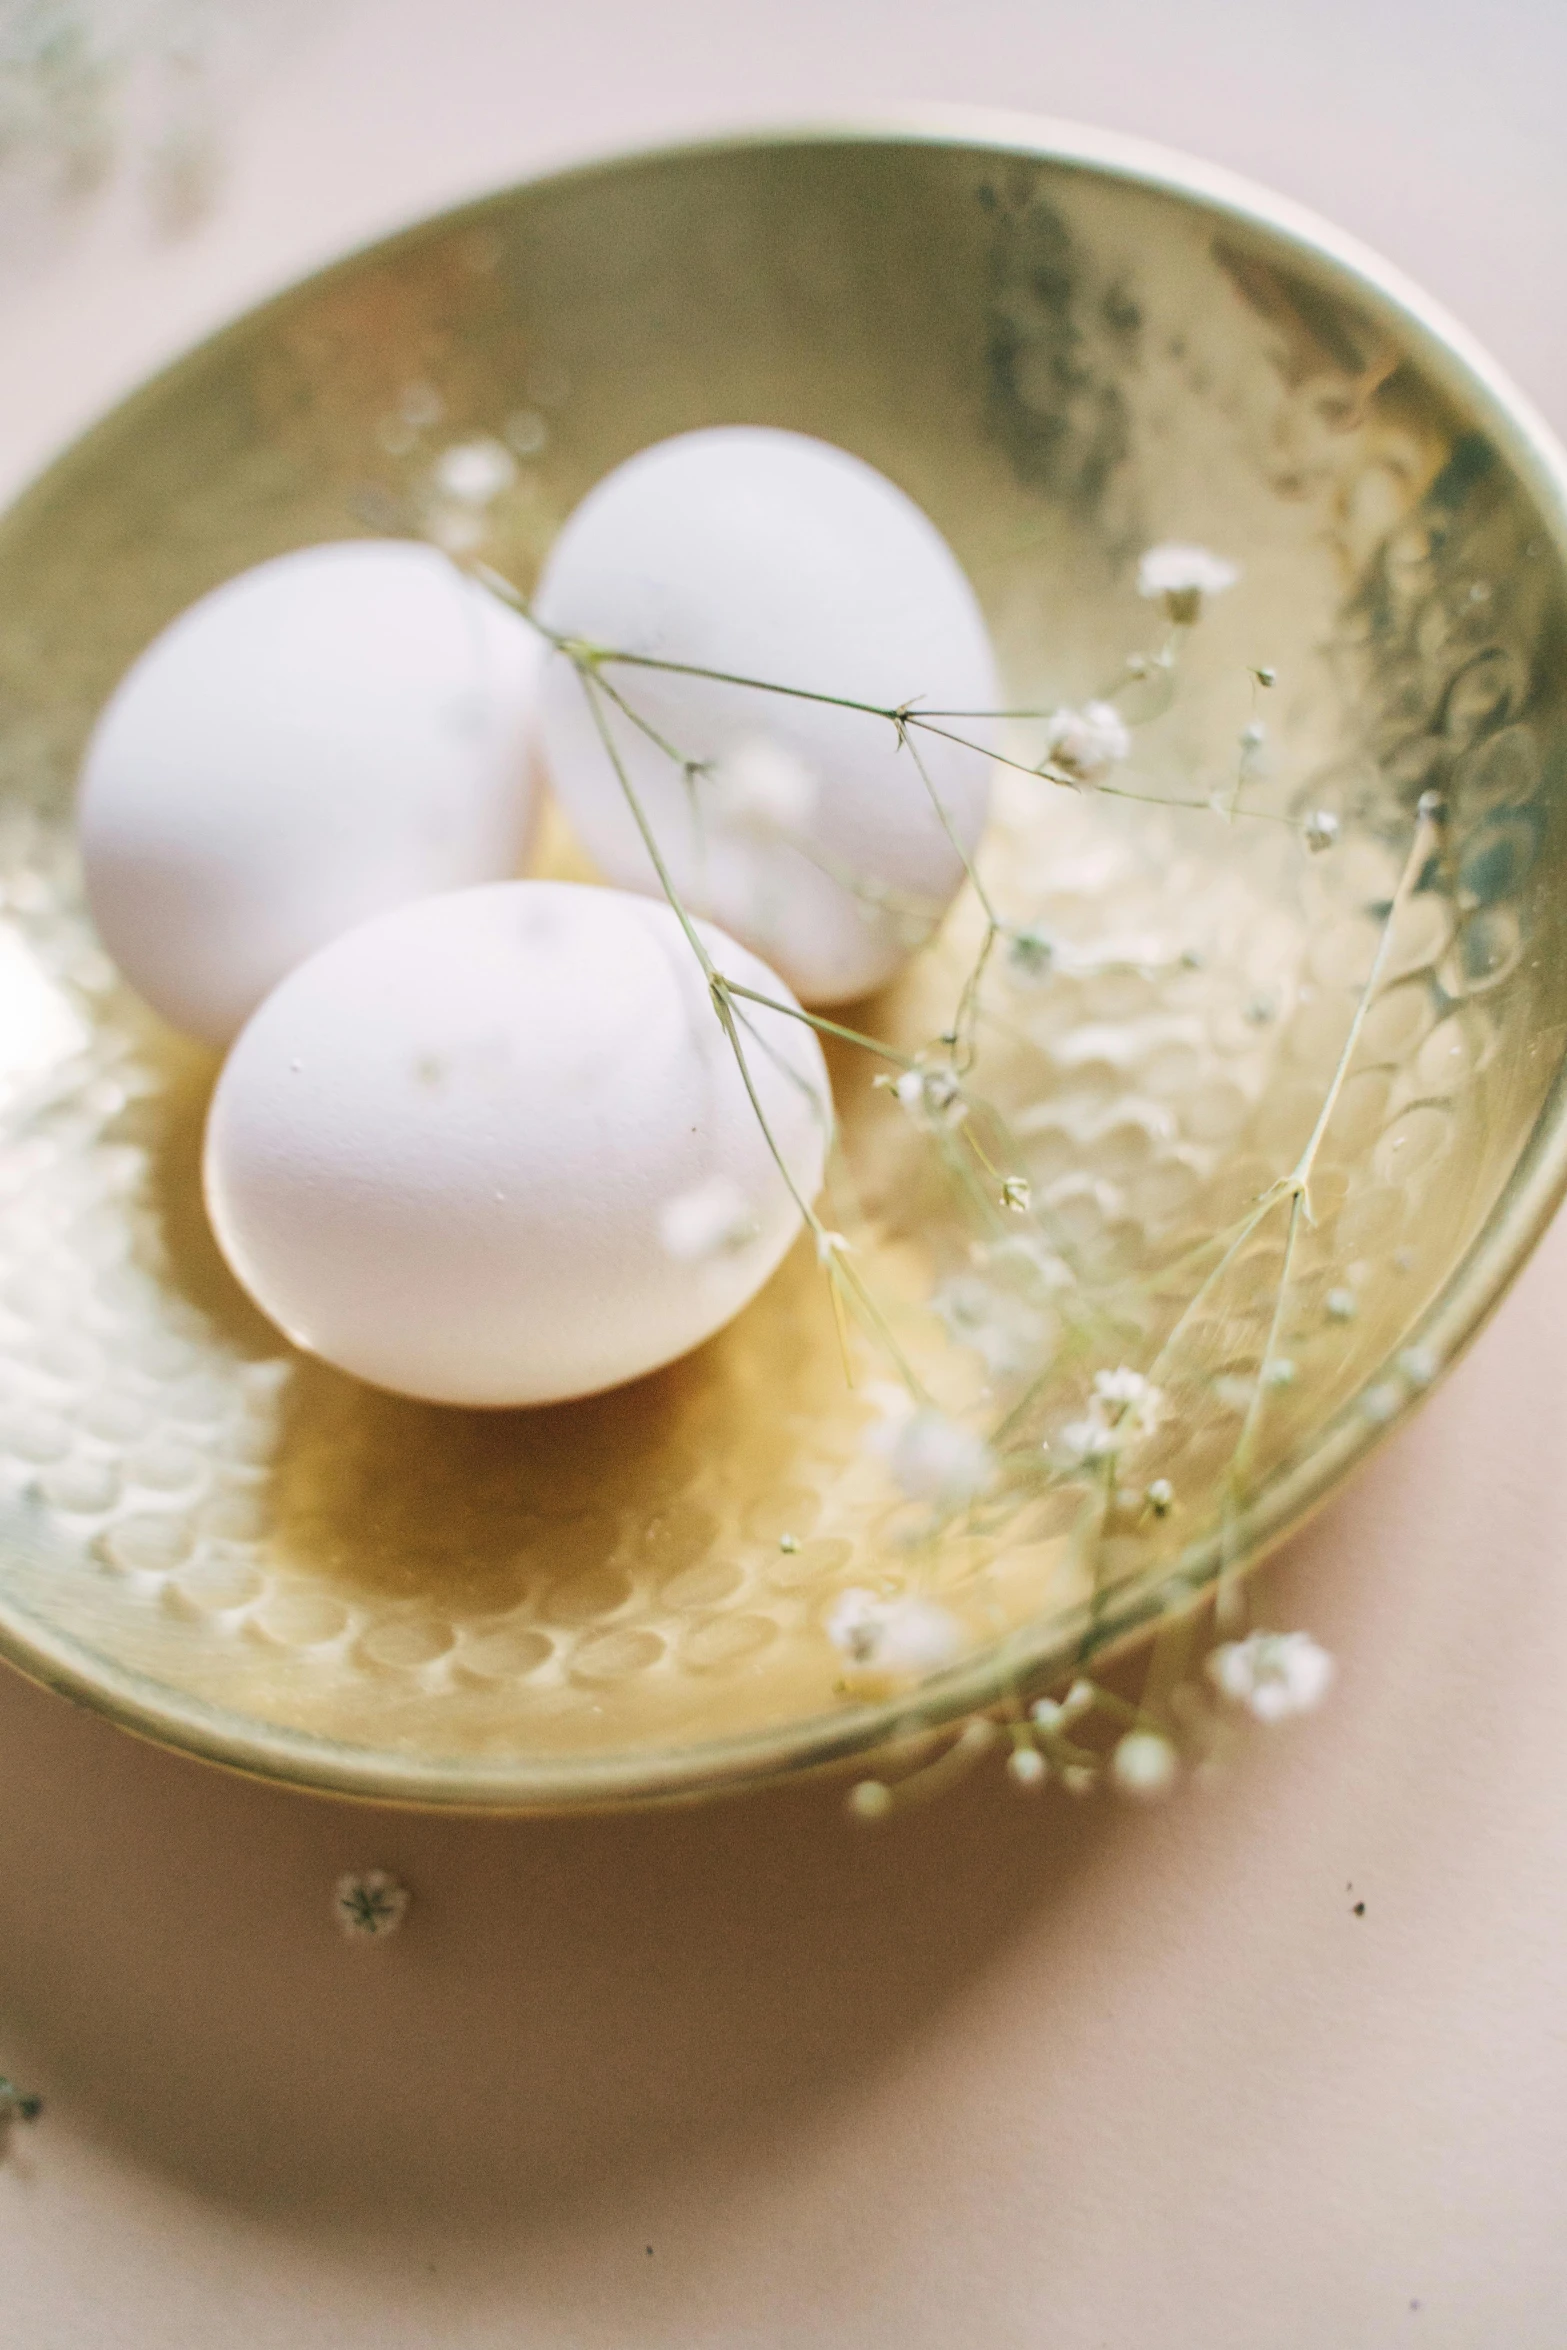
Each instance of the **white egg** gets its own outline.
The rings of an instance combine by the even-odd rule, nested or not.
[[[215,1233],[240,1283],[296,1344],[377,1385],[435,1401],[487,1406],[552,1402],[629,1380],[687,1352],[738,1312],[781,1261],[801,1223],[714,1009],[695,953],[669,908],[614,889],[524,880],[430,899],[384,915],[326,947],[286,978],[238,1038],[219,1080],[206,1129],[205,1192]],[[815,1197],[832,1121],[829,1085],[815,1034],[796,1017],[747,1004],[741,1033],[756,1094],[801,1199]],[[742,984],[788,1002],[777,978],[735,942],[704,926],[701,934],[719,967]]]
[[[217,1045],[227,1042],[279,978],[321,945],[380,911],[410,899],[515,874],[526,847],[535,793],[528,755],[541,651],[537,635],[430,547],[369,541],[311,547],[256,566],[200,599],[157,637],[123,678],[98,721],[84,763],[77,821],[91,909],[105,943],[130,983],[172,1024]]]
[[[534,607],[552,631],[595,645],[894,708],[918,697],[929,709],[993,712],[1000,696],[986,625],[962,568],[932,523],[904,493],[861,460],[815,439],[772,429],[724,428],[686,434],[639,453],[602,480],[568,519],[547,561]],[[616,663],[601,674],[667,749],[599,694],[599,711],[681,896],[772,962],[807,1004],[840,1002],[883,984],[945,911],[965,871],[932,793],[967,853],[977,844],[988,808],[989,758],[923,731],[915,738],[926,778],[888,720],[814,701]],[[656,891],[657,877],[574,664],[558,652],[546,665],[540,705],[550,777],[577,833],[602,870],[619,884]],[[952,731],[988,742],[984,720],[951,720]]]

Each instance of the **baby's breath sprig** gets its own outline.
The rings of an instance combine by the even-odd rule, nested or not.
[[[1133,729],[1168,708],[1183,651],[1209,600],[1235,584],[1237,567],[1202,548],[1171,544],[1149,550],[1138,567],[1138,591],[1161,610],[1168,633],[1152,652],[1130,656],[1121,677],[1077,707],[992,711],[890,705],[577,639],[544,625],[515,586],[481,561],[465,566],[570,661],[660,887],[693,951],[766,1142],[825,1270],[850,1379],[849,1319],[866,1332],[898,1377],[903,1400],[881,1442],[894,1484],[926,1513],[924,1541],[958,1524],[997,1537],[1054,1484],[1085,1487],[1077,1535],[1091,1573],[1085,1656],[1097,1642],[1107,1584],[1100,1566],[1111,1530],[1147,1533],[1193,1503],[1164,1475],[1135,1477],[1136,1456],[1168,1411],[1168,1386],[1188,1332],[1270,1217],[1287,1218],[1262,1355],[1219,1493],[1217,1622],[1230,1636],[1210,1653],[1205,1678],[1191,1678],[1190,1610],[1156,1641],[1140,1705],[1079,1674],[1064,1696],[1015,1707],[1005,1737],[1009,1777],[1024,1789],[1054,1781],[1076,1796],[1102,1784],[1137,1800],[1167,1794],[1186,1765],[1205,1771],[1227,1741],[1226,1710],[1272,1722],[1317,1703],[1331,1679],[1332,1663],[1307,1635],[1238,1631],[1239,1528],[1257,1479],[1267,1403],[1295,1374],[1284,1348],[1302,1233],[1314,1223],[1312,1177],[1386,969],[1394,928],[1442,835],[1441,804],[1425,799],[1334,1069],[1300,1156],[1221,1230],[1126,1293],[1149,1303],[1185,1272],[1195,1281],[1143,1369],[1126,1347],[1143,1310],[1124,1316],[1114,1283],[1093,1294],[1066,1234],[1053,1232],[1004,1123],[972,1089],[983,1033],[1007,1028],[985,997],[999,947],[1016,982],[1169,968],[1165,955],[1095,957],[1062,947],[1037,921],[1006,918],[933,780],[921,743],[937,739],[1050,787],[1237,820],[1285,823],[1314,855],[1336,845],[1340,825],[1329,810],[1294,818],[1254,803],[1268,739],[1256,699],[1276,683],[1270,666],[1249,670],[1252,705],[1231,784],[1205,801],[1144,788],[1128,774]],[[628,687],[637,672],[664,672],[881,719],[912,766],[959,860],[982,924],[950,1018],[932,1045],[914,1052],[738,982],[719,969],[677,887],[615,739],[611,711],[674,764],[694,802],[708,771],[642,716]],[[1005,1247],[1020,1218],[1060,1272],[1043,1283],[1065,1334],[1060,1353],[1010,1397],[987,1438],[938,1409],[841,1234],[800,1193],[759,1102],[747,1050],[759,1040],[747,1007],[783,1014],[881,1062],[884,1085],[925,1141],[986,1250]],[[909,1685],[954,1662],[966,1637],[952,1616],[916,1589],[881,1596],[857,1589],[843,1592],[825,1620],[847,1695]],[[849,1798],[855,1816],[872,1821],[943,1790],[991,1751],[1002,1734],[988,1717],[972,1718],[930,1759],[898,1778],[861,1780]],[[1042,1445],[1037,1437],[1040,1397],[1075,1354],[1091,1371],[1086,1409]],[[939,911],[814,860],[868,905],[903,916],[916,944],[935,933]],[[980,737],[1001,720],[1044,724],[1042,749],[1029,761]],[[784,815],[772,829],[807,855]]]

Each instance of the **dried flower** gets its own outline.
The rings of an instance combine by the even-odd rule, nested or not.
[[[1258,1720],[1270,1724],[1317,1707],[1335,1676],[1333,1657],[1304,1632],[1284,1634],[1257,1632],[1242,1641],[1222,1644],[1206,1659],[1207,1674],[1221,1695],[1250,1712]]]
[[[1170,1480],[1162,1477],[1152,1481],[1146,1489],[1145,1498],[1148,1507],[1156,1517],[1163,1517],[1169,1514],[1175,1503],[1175,1489]]]
[[[1224,592],[1241,577],[1238,566],[1198,545],[1171,542],[1147,550],[1140,559],[1138,569],[1138,593],[1147,600],[1161,602],[1171,622],[1189,626],[1200,617],[1204,597]]]
[[[679,1261],[693,1263],[737,1252],[757,1236],[758,1226],[753,1210],[738,1186],[728,1177],[718,1175],[667,1202],[659,1215],[659,1231],[664,1250]]]
[[[411,1900],[407,1888],[385,1870],[375,1869],[342,1875],[334,1889],[333,1904],[340,1930],[350,1939],[374,1940],[390,1935],[401,1927]]]
[[[852,1588],[841,1594],[824,1620],[828,1637],[856,1668],[878,1675],[915,1676],[933,1672],[953,1662],[964,1646],[963,1629],[949,1613],[935,1603],[910,1593],[881,1600],[863,1588]]]
[[[1317,809],[1306,818],[1303,828],[1303,836],[1309,851],[1320,854],[1332,847],[1338,840],[1342,829],[1340,819],[1331,809]]]
[[[1154,1800],[1167,1794],[1174,1785],[1178,1772],[1178,1755],[1172,1743],[1160,1733],[1149,1730],[1133,1730],[1122,1737],[1114,1748],[1110,1762],[1110,1774],[1117,1791],[1140,1800]]]
[[[1064,707],[1055,711],[1047,722],[1044,755],[1040,765],[1075,783],[1093,784],[1130,756],[1131,742],[1129,732],[1117,709],[1108,702],[1095,700],[1078,709]]]
[[[1013,1175],[1002,1178],[1001,1198],[1003,1206],[1020,1213],[1026,1212],[1030,1204],[1031,1188],[1027,1178]]]
[[[1346,1322],[1354,1318],[1358,1309],[1358,1302],[1354,1291],[1347,1287],[1337,1287],[1328,1293],[1324,1302],[1327,1315],[1335,1321]]]

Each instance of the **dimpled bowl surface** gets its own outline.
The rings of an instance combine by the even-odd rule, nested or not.
[[[1291,1296],[1297,1374],[1223,1542],[1251,1559],[1302,1517],[1469,1337],[1539,1233],[1563,1182],[1563,476],[1549,438],[1459,330],[1347,240],[1222,175],[1095,134],[981,123],[767,137],[620,160],[505,193],[355,257],[243,320],[132,398],[29,491],[0,533],[0,1647],[20,1668],[166,1743],[273,1778],[385,1799],[518,1811],[693,1795],[836,1760],[958,1717],[1193,1602],[1217,1568],[1219,1491],[1279,1270],[1266,1235],[1237,1268],[1160,1459],[1187,1506],[1108,1545],[1089,1592],[1067,1498],[999,1540],[954,1528],[929,1556],[900,1545],[868,1389],[847,1389],[822,1278],[804,1247],[733,1328],[686,1362],[620,1393],[540,1413],[461,1414],[382,1396],[288,1352],[233,1287],[204,1227],[196,1167],[213,1059],[161,1030],[115,979],[85,920],[69,819],[75,768],[91,718],[131,656],[195,595],[282,549],[428,518],[441,448],[498,435],[519,454],[481,552],[526,586],[573,502],[616,461],[661,436],[713,422],[767,422],[824,436],[885,469],[935,517],[976,582],[1017,706],[1080,700],[1154,636],[1133,584],[1138,550],[1170,537],[1205,542],[1245,568],[1193,637],[1174,707],[1146,731],[1165,797],[1223,790],[1261,664],[1278,672],[1253,799],[1276,816],[1329,808],[1343,829],[1331,855],[1307,858],[1291,826],[1080,798],[1007,776],[985,858],[1010,918],[1045,919],[1078,956],[1031,992],[998,972],[992,1006],[1033,1073],[1009,1103],[1037,1209],[1101,1295],[1135,1296],[1290,1167],[1322,1101],[1424,790],[1447,798],[1443,871],[1407,905],[1320,1160]],[[834,1064],[869,1274],[925,1296],[943,1267],[888,1099],[844,1053]],[[822,1616],[845,1585],[931,1587],[966,1628],[968,1655],[914,1695],[848,1696]],[[878,1015],[905,1042],[927,1037],[974,941],[966,910]],[[931,1362],[964,1338],[950,1314],[926,1333]]]

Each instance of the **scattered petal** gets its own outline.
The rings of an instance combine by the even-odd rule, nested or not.
[[[385,1870],[375,1869],[342,1875],[334,1889],[333,1906],[341,1932],[349,1939],[372,1940],[386,1937],[401,1928],[410,1903],[409,1890]]]

